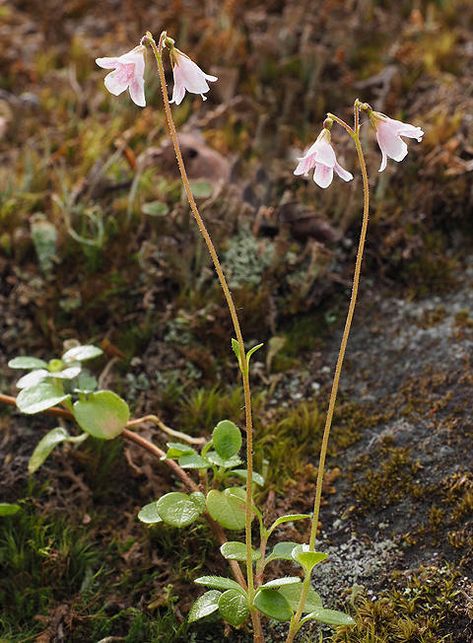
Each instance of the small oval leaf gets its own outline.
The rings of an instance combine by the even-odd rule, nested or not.
[[[192,454],[187,454],[179,457],[178,462],[182,469],[206,469],[210,467],[209,462],[201,456],[196,453]]]
[[[212,464],[226,469],[230,469],[234,467],[238,466],[242,464],[242,460],[238,455],[234,455],[227,459],[222,458],[216,451],[209,451],[206,455],[207,460]]]
[[[274,589],[260,589],[256,594],[254,600],[254,606],[265,615],[279,621],[287,621],[291,620],[293,613],[288,602],[283,595]]]
[[[278,517],[270,527],[268,531],[271,533],[280,525],[289,522],[293,522],[305,519],[311,518],[310,514],[289,514]]]
[[[292,554],[293,549],[298,546],[298,543],[290,541],[281,541],[275,545],[273,549],[269,555],[266,559],[266,564],[274,560],[288,560],[293,561]]]
[[[62,402],[71,396],[64,394],[62,385],[52,380],[45,380],[33,387],[22,389],[16,399],[17,406],[22,413],[29,414],[34,414],[43,411],[56,405]]]
[[[32,474],[41,466],[56,446],[61,443],[68,440],[70,437],[69,433],[62,427],[57,427],[48,432],[38,443],[29,460],[28,467],[28,472]]]
[[[310,573],[315,566],[328,558],[327,554],[321,552],[317,552],[309,550],[309,545],[305,544],[303,545],[299,545],[295,547],[292,553],[293,559],[301,565],[306,571]]]
[[[197,599],[192,606],[188,616],[188,622],[191,623],[203,618],[217,611],[219,607],[218,602],[222,592],[215,590],[210,590]]]
[[[79,361],[80,362],[95,358],[103,354],[103,351],[99,348],[95,346],[91,345],[79,345],[81,346],[76,346],[66,351],[62,356],[62,360],[65,362]]]
[[[8,503],[0,502],[0,516],[10,516],[15,514],[21,510],[21,508],[18,504],[12,503]]]
[[[306,622],[310,620],[314,620],[328,625],[337,626],[344,626],[355,625],[354,619],[347,614],[335,610],[327,609],[320,607],[307,615],[301,622]]]
[[[154,501],[142,507],[137,516],[140,521],[146,524],[154,524],[158,523],[163,522],[157,510],[157,503],[158,502]]]
[[[217,424],[212,433],[212,437],[214,448],[223,460],[227,460],[238,453],[242,445],[242,437],[240,429],[232,422],[228,420],[223,420]]]
[[[245,526],[245,504],[237,498],[229,494],[228,489],[223,492],[216,490],[212,490],[208,493],[206,501],[207,505],[207,509],[211,517],[225,528],[232,530],[242,530]]]
[[[215,589],[223,590],[232,589],[237,589],[241,592],[245,593],[243,589],[237,582],[232,579],[226,577],[216,576],[210,575],[212,576],[205,576],[195,579],[194,583]]]
[[[223,557],[228,560],[245,561],[247,557],[246,552],[246,547],[245,543],[234,541],[227,541],[220,547],[220,551]],[[261,555],[260,551],[252,549],[252,560],[255,561],[260,559]]]
[[[12,359],[8,362],[8,367],[15,369],[31,369],[46,368],[48,363],[43,360],[34,357],[26,356],[20,356]]]
[[[89,395],[86,399],[75,402],[73,409],[74,416],[79,425],[82,429],[96,438],[109,440],[114,438],[121,434],[129,419],[130,413],[127,403],[117,395],[110,391],[98,391]]]
[[[253,472],[252,477],[252,481],[259,486],[263,487],[265,481],[263,476],[257,472]],[[234,469],[231,473],[246,481],[248,473],[246,469]]]
[[[261,584],[261,588],[279,588],[284,586],[297,584],[301,582],[301,577],[282,577],[267,582],[262,585]]]
[[[16,387],[19,389],[24,389],[36,386],[38,384],[49,376],[49,372],[45,369],[35,369],[20,378],[16,383]]]
[[[202,512],[201,508],[196,500],[191,498],[186,494],[179,492],[171,492],[161,497],[157,502],[157,510],[159,515],[166,524],[179,528],[187,526],[194,522]]]
[[[218,604],[219,612],[223,619],[231,625],[235,627],[238,627],[246,621],[249,615],[249,611],[247,597],[240,591],[236,589],[229,589],[220,596],[218,600]]]
[[[292,609],[296,612],[299,606],[300,598],[303,586],[301,582],[296,584],[288,585],[280,587],[278,591],[285,597]],[[308,591],[303,610],[303,613],[311,612],[322,607],[322,599],[311,586]]]

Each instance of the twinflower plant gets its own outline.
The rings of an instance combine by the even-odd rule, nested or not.
[[[229,343],[237,361],[244,399],[244,431],[236,424],[224,418],[216,424],[209,439],[193,438],[167,427],[156,415],[131,420],[127,403],[112,392],[97,390],[97,382],[83,366],[83,362],[101,355],[101,350],[89,345],[68,347],[60,357],[47,362],[31,357],[15,358],[9,366],[28,370],[17,382],[20,393],[16,399],[0,395],[0,401],[16,405],[24,414],[46,412],[76,424],[75,433],[69,433],[63,426],[55,428],[40,441],[30,461],[30,472],[34,473],[58,444],[69,442],[78,445],[90,435],[100,439],[125,438],[146,449],[175,473],[180,486],[159,498],[151,498],[138,514],[138,519],[148,526],[159,523],[183,530],[199,520],[207,521],[229,570],[227,575],[203,575],[194,581],[206,590],[195,602],[187,617],[192,622],[217,614],[234,629],[251,625],[255,643],[264,642],[264,618],[288,623],[287,643],[291,643],[304,624],[313,621],[335,627],[352,625],[355,621],[347,614],[324,606],[321,598],[312,585],[313,571],[327,559],[327,555],[316,547],[326,457],[341,374],[357,300],[369,215],[369,179],[360,134],[360,119],[364,114],[373,127],[382,154],[381,171],[386,168],[388,158],[400,161],[408,154],[404,137],[421,140],[424,132],[418,127],[397,121],[373,110],[369,104],[355,100],[352,126],[333,113],[328,113],[316,140],[299,159],[293,174],[298,176],[312,173],[315,184],[325,189],[331,185],[335,174],[347,183],[355,177],[338,162],[331,138],[332,127],[340,125],[354,143],[362,179],[363,203],[360,234],[354,272],[352,292],[333,378],[320,453],[312,514],[288,513],[268,524],[255,501],[255,489],[265,484],[262,472],[255,471],[253,460],[253,423],[250,378],[251,357],[263,344],[246,349],[237,309],[216,249],[193,195],[178,140],[171,104],[180,105],[188,92],[206,97],[217,78],[204,72],[189,56],[176,48],[174,40],[163,32],[157,42],[148,31],[136,48],[117,57],[96,58],[99,67],[112,70],[104,79],[105,86],[114,96],[129,90],[132,101],[140,107],[145,106],[144,70],[146,49],[152,54],[160,82],[165,115],[182,182],[192,215],[208,249],[232,322],[235,336]],[[274,541],[277,529],[283,523],[307,520],[310,529],[308,542]],[[134,431],[144,421],[153,421],[168,440],[165,447],[154,445]],[[290,576],[274,576],[272,562],[286,560],[295,566]],[[168,61],[173,74],[174,85],[171,101],[167,90],[165,65]]]

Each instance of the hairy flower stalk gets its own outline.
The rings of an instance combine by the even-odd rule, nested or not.
[[[363,206],[362,223],[356,259],[351,297],[335,370],[321,445],[317,475],[314,509],[309,541],[309,551],[315,551],[315,547],[319,518],[321,500],[326,457],[341,373],[352,323],[356,305],[369,217],[369,184],[366,164],[359,136],[359,102],[355,101],[355,129],[351,128],[348,124],[332,114],[328,114],[328,120],[333,120],[342,126],[349,134],[353,140],[356,148],[363,182]],[[311,573],[307,572],[305,576],[298,609],[291,622],[286,643],[292,643],[299,629],[304,607],[311,584]]]
[[[259,613],[253,606],[253,600],[255,591],[252,558],[252,539],[251,526],[253,515],[252,504],[253,454],[253,434],[251,396],[248,366],[245,357],[245,347],[236,308],[217,253],[195,201],[184,164],[170,105],[162,57],[162,53],[165,41],[167,47],[173,47],[173,42],[163,31],[157,45],[151,33],[147,32],[141,43],[151,45],[156,60],[161,87],[166,119],[170,136],[174,149],[182,181],[191,210],[201,234],[206,244],[213,263],[229,310],[239,347],[240,357],[240,366],[243,387],[245,408],[247,463],[246,504],[245,509],[246,563],[246,569],[248,592],[248,599],[254,632],[254,640],[258,643],[264,641]],[[194,91],[187,86],[187,91]]]

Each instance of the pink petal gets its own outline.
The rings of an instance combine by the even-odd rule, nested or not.
[[[399,137],[397,127],[391,123],[382,121],[378,125],[376,131],[376,137],[379,145],[382,152],[386,153],[388,157],[399,162],[404,159],[408,152],[406,143]]]
[[[139,45],[129,52],[119,57],[119,62],[123,64],[134,64],[134,73],[136,77],[140,76],[140,77],[144,76],[145,66],[145,59],[144,55],[145,47]]]
[[[130,96],[133,102],[137,105],[141,107],[145,107],[146,105],[145,95],[144,88],[144,81],[143,77],[136,77],[131,80],[129,86],[129,90]]]
[[[385,170],[387,165],[387,157],[386,153],[382,150],[382,158],[379,170],[377,171],[380,172],[381,172]]]
[[[334,169],[337,175],[345,181],[347,182],[353,180],[353,176],[350,172],[346,170],[336,161],[334,167]]]
[[[294,171],[294,175],[306,175],[311,169],[315,167],[315,154],[310,154],[298,159],[299,163]]]
[[[173,69],[173,76],[174,82],[172,98],[170,102],[179,105],[182,101],[185,95],[185,87],[181,73],[181,71],[176,64]]]
[[[335,153],[330,143],[329,143],[324,139],[326,138],[322,138],[316,142],[313,147],[315,151],[316,155],[317,162],[321,163],[331,168],[333,168],[336,162],[336,158]]]
[[[106,69],[115,69],[118,65],[118,58],[114,57],[103,57],[101,58],[96,58],[95,63],[100,67]]]
[[[318,162],[316,162],[314,176],[314,182],[322,188],[327,188],[331,183],[333,179],[333,168]]]
[[[124,79],[122,74],[120,74],[120,70],[115,70],[107,75],[104,79],[105,86],[109,92],[116,96],[120,95],[123,92],[127,89],[128,85],[128,80]]]

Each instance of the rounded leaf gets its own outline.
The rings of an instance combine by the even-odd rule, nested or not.
[[[34,357],[26,356],[20,356],[12,359],[8,362],[8,367],[15,369],[31,369],[46,368],[48,363],[43,360]]]
[[[242,445],[242,437],[240,429],[232,422],[228,420],[223,420],[217,424],[213,431],[212,438],[214,447],[218,454],[222,459],[227,460],[238,453]]]
[[[314,620],[328,625],[337,626],[344,626],[355,625],[354,619],[345,613],[335,610],[327,609],[320,607],[307,615],[303,620],[303,622]]]
[[[38,384],[49,376],[49,372],[45,369],[35,369],[20,378],[16,383],[16,387],[19,389],[24,389],[36,386]]]
[[[254,600],[254,606],[262,613],[269,617],[279,621],[290,621],[293,615],[293,612],[286,598],[275,589],[260,589],[256,594]]]
[[[296,612],[298,608],[303,585],[299,583],[280,587],[278,591],[285,597],[292,609]],[[303,610],[303,613],[311,612],[322,607],[322,599],[311,586],[308,591]]]
[[[226,577],[216,576],[210,575],[212,576],[205,576],[197,578],[194,582],[197,584],[216,589],[222,590],[235,589],[245,594],[243,588],[234,580]]]
[[[50,374],[50,377],[53,377],[61,379],[65,379],[69,380],[73,379],[79,375],[81,371],[81,366],[79,365],[77,366],[71,366],[62,370]]]
[[[206,455],[206,459],[212,464],[226,469],[230,469],[234,467],[238,466],[243,463],[241,459],[238,455],[234,455],[227,459],[222,458],[216,451],[209,451]]]
[[[142,212],[147,215],[156,217],[165,216],[169,214],[169,206],[165,202],[159,201],[152,201],[142,205]]]
[[[217,611],[219,607],[218,602],[222,592],[215,590],[210,590],[197,599],[192,606],[188,616],[188,622],[191,623],[203,618]]]
[[[15,514],[22,509],[19,505],[12,503],[8,503],[0,502],[0,517],[3,516],[10,516]]]
[[[79,345],[81,346],[76,346],[66,351],[62,356],[62,360],[66,362],[78,361],[80,362],[88,360],[99,356],[104,352],[99,348],[92,345]]]
[[[127,403],[117,395],[110,391],[98,391],[89,395],[86,399],[75,402],[73,409],[74,416],[80,427],[85,431],[95,437],[101,439],[112,439],[121,434],[129,419],[130,413]]]
[[[260,586],[263,588],[278,588],[289,585],[299,584],[301,581],[301,577],[282,577],[267,582]]]
[[[220,547],[220,551],[223,557],[228,560],[245,561],[247,557],[246,552],[246,547],[245,543],[234,541],[227,541]],[[255,561],[260,559],[261,555],[260,551],[252,549],[252,560]]]
[[[273,560],[293,560],[292,555],[294,548],[298,546],[298,543],[291,541],[281,541],[275,545],[273,549],[269,555],[266,559],[266,564]]]
[[[43,411],[56,405],[69,398],[71,396],[64,394],[62,385],[57,382],[48,379],[41,382],[33,387],[22,389],[16,399],[17,406],[22,413],[29,414],[34,414]]]
[[[29,460],[28,467],[28,472],[32,474],[41,466],[56,446],[61,443],[68,440],[70,437],[69,433],[62,427],[57,427],[48,432],[38,443]]]
[[[179,457],[178,462],[182,469],[205,469],[209,468],[210,464],[206,459],[196,453],[192,454],[187,454]]]
[[[293,549],[292,555],[293,559],[301,565],[307,572],[311,572],[314,567],[328,558],[328,555],[324,553],[309,550],[309,545],[299,545]]]
[[[154,501],[142,507],[138,514],[138,519],[142,522],[146,524],[154,524],[158,523],[163,522],[158,512],[157,507],[157,503],[158,502]]]
[[[202,512],[201,508],[196,500],[181,492],[171,492],[161,497],[157,502],[157,510],[159,515],[166,524],[179,528],[187,526],[194,522]]]
[[[212,490],[208,493],[206,501],[207,505],[207,509],[211,517],[225,528],[232,530],[242,530],[245,526],[245,504],[238,498],[230,494],[228,489],[223,492],[216,490]]]
[[[230,589],[221,594],[218,600],[218,606],[219,612],[223,619],[231,625],[235,627],[238,627],[246,621],[249,615],[249,611],[247,598],[241,591],[234,589]]]

